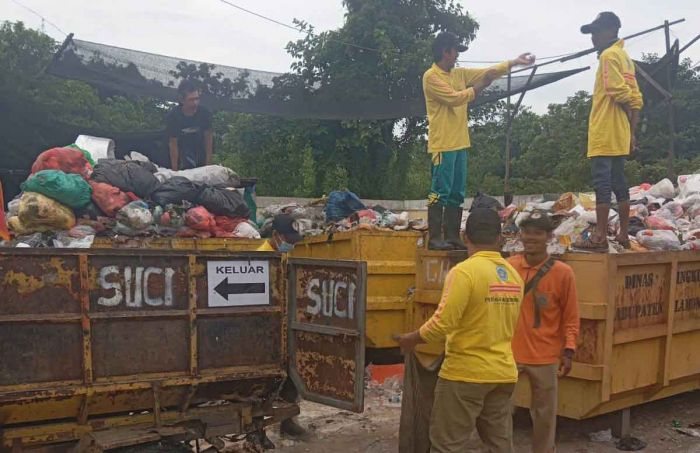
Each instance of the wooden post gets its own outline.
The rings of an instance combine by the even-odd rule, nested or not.
[[[511,71],[509,70],[507,78],[507,90],[508,92],[506,118],[506,134],[505,157],[505,167],[504,190],[504,197],[508,197],[510,193],[510,174],[511,152],[511,143],[512,123],[513,119],[511,115],[511,100],[510,96],[512,75]]]

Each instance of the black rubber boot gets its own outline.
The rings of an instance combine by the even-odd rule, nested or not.
[[[462,207],[446,207],[444,216],[445,222],[445,240],[450,246],[456,250],[467,250],[466,246],[461,239],[460,235],[462,215]]]
[[[443,207],[437,203],[435,204],[429,205],[428,209],[429,239],[428,248],[431,250],[451,250],[454,248],[449,244],[442,240],[443,220]]]

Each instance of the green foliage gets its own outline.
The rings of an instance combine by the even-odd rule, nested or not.
[[[3,168],[28,168],[35,156],[47,148],[72,143],[78,134],[87,132],[103,133],[155,129],[162,128],[164,111],[155,101],[146,99],[135,101],[116,96],[100,97],[95,89],[81,82],[64,80],[47,75],[44,71],[58,47],[51,38],[37,31],[28,29],[20,22],[14,23],[4,22],[0,27],[0,108],[3,120],[0,124],[0,145]]]

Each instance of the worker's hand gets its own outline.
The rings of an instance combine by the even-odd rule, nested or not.
[[[402,354],[406,355],[412,352],[418,344],[423,343],[423,341],[418,331],[413,332],[401,335],[398,337],[398,341]]]
[[[535,55],[528,52],[522,54],[516,58],[511,61],[511,66],[526,66],[531,65],[535,63],[536,59]]]
[[[561,378],[566,376],[571,372],[572,366],[573,350],[567,348],[562,355],[560,361],[558,372],[558,376]]]

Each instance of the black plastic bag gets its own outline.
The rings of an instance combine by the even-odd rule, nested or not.
[[[110,159],[108,160],[101,160],[96,166],[91,176],[92,181],[107,183],[116,187],[125,192],[132,192],[142,199],[147,197],[158,187],[159,183],[153,173],[157,172],[157,167],[150,162],[134,161],[127,161]]]
[[[486,208],[495,210],[500,211],[504,209],[500,202],[494,198],[482,193],[478,192],[471,205],[470,211],[477,208]]]
[[[229,190],[212,187],[206,187],[200,193],[196,203],[204,207],[210,212],[216,215],[231,217],[236,217],[249,218],[250,214],[250,210],[242,195],[236,190]]]
[[[158,186],[150,195],[150,199],[157,204],[164,207],[170,204],[179,205],[186,201],[190,203],[196,203],[200,194],[204,187],[201,184],[193,182],[186,178],[181,176],[176,176],[167,180]]]

